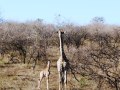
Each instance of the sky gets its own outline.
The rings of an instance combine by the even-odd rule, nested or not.
[[[88,24],[93,19],[91,18],[98,17],[104,17],[105,21],[105,23],[114,24],[120,24],[120,0],[0,0],[0,17],[5,18],[3,19],[8,20],[22,22],[29,21],[38,19],[44,19],[42,20],[48,23],[67,22],[78,24]]]

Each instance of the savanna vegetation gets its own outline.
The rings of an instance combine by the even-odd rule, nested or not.
[[[51,60],[51,66],[50,85],[50,89],[53,90],[58,90],[58,75],[56,65],[57,60],[59,56],[59,40],[57,31],[62,28],[65,32],[64,41],[64,47],[66,55],[70,62],[70,64],[72,68],[72,73],[70,70],[68,73],[68,90],[120,90],[120,26],[115,25],[111,25],[104,23],[104,19],[101,17],[96,17],[94,18],[93,18],[92,22],[88,24],[83,26],[77,25],[75,25],[71,23],[66,23],[59,25],[51,24],[47,24],[43,22],[43,21],[39,19],[35,21],[27,22],[23,23],[13,22],[9,22],[1,21],[0,24],[0,90],[35,90],[37,87],[37,81],[39,77],[39,72],[46,64],[46,60]],[[46,86],[46,83],[44,79],[43,81],[43,90],[45,90]],[[75,76],[72,74],[74,72]]]

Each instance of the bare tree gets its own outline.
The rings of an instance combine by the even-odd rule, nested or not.
[[[76,59],[74,63],[74,67],[76,67],[76,72],[81,73],[79,74],[89,76],[96,81],[97,79],[102,80],[103,80],[108,83],[111,87],[112,88],[116,88],[114,89],[119,90],[120,88],[119,81],[120,83],[120,68],[119,70],[120,51],[118,44],[116,42],[116,37],[113,37],[108,34],[97,34],[99,35],[94,35],[94,38],[92,39],[94,43],[92,43],[94,44],[90,46],[92,47],[87,47],[83,49],[80,49],[75,53],[74,58],[76,57]],[[100,80],[99,84],[101,82]]]

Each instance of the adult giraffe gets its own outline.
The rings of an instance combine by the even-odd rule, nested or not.
[[[69,68],[69,62],[67,58],[66,59],[66,54],[65,56],[63,45],[64,47],[63,42],[64,31],[60,29],[58,32],[59,34],[60,48],[60,56],[57,62],[57,66],[59,77],[59,90],[62,88],[62,89],[66,88],[64,89],[66,90],[67,80],[67,72]],[[62,87],[61,88],[61,86],[62,86]]]

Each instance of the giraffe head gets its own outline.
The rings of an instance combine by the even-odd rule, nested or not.
[[[55,32],[54,31],[55,35],[57,33],[63,34],[67,32],[63,30],[65,29],[60,29],[58,30]]]
[[[59,29],[58,34],[59,34],[59,38],[60,37],[66,32],[62,29]]]
[[[50,59],[49,61],[48,59],[48,63],[51,63]]]
[[[63,29],[59,29],[58,33],[59,31],[59,33],[64,34],[64,30]]]

